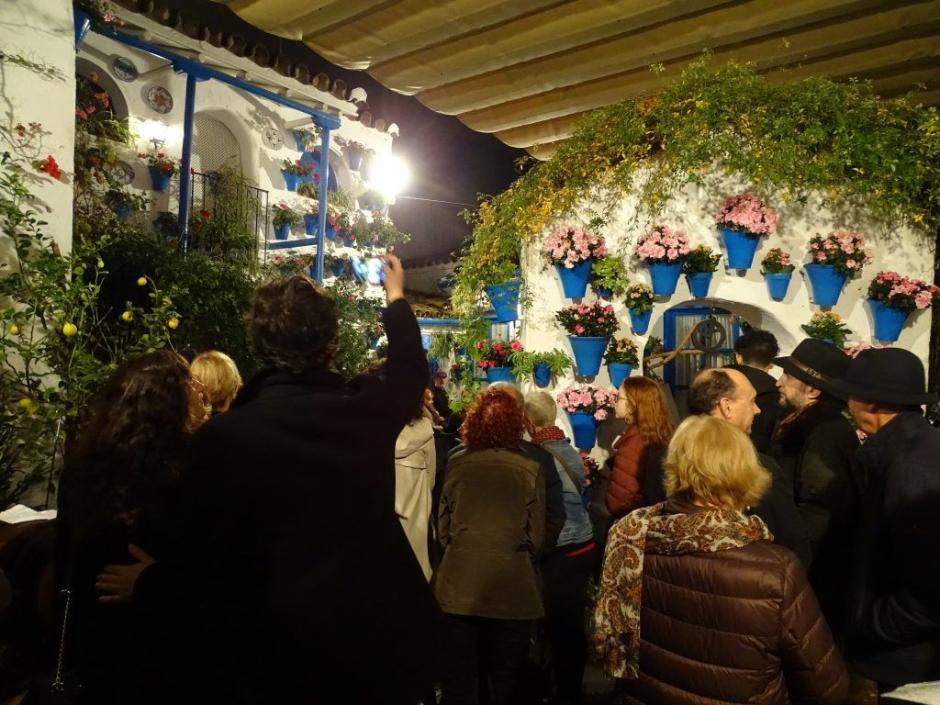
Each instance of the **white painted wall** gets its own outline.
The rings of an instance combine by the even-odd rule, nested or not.
[[[37,151],[22,154],[31,159],[42,159],[52,154],[63,172],[63,180],[55,181],[43,174],[38,174],[31,189],[38,199],[36,204],[48,224],[44,230],[54,237],[63,253],[70,250],[72,225],[72,190],[70,177],[73,171],[75,86],[74,79],[75,55],[71,0],[8,0],[0,3],[0,48],[6,55],[18,55],[57,69],[62,74],[62,79],[44,79],[34,72],[0,60],[0,119],[7,128],[19,123],[39,122],[47,133]],[[1,144],[0,151],[9,150],[11,145]]]
[[[663,338],[663,314],[668,308],[689,303],[713,304],[737,313],[755,327],[767,329],[777,336],[783,354],[788,354],[806,335],[800,328],[820,308],[810,304],[810,285],[802,274],[801,264],[808,261],[806,254],[809,238],[840,228],[861,230],[874,253],[874,263],[864,268],[859,278],[848,282],[834,310],[854,332],[848,341],[873,341],[871,313],[866,303],[868,285],[878,271],[886,269],[932,281],[933,241],[927,232],[914,230],[907,226],[891,227],[877,223],[861,208],[847,206],[840,214],[821,208],[816,198],[805,205],[774,200],[768,201],[781,215],[777,233],[762,240],[754,259],[754,267],[741,276],[720,266],[713,278],[709,299],[692,300],[683,276],[673,297],[655,304],[648,335],[634,337],[641,352],[649,334]],[[706,244],[724,253],[713,217],[725,196],[747,190],[747,185],[718,177],[707,189],[691,185],[673,199],[662,216],[651,222],[638,218],[635,197],[626,197],[603,233],[609,249],[625,257],[631,269],[631,281],[651,284],[647,266],[632,256],[634,241],[658,222],[685,231],[693,245]],[[540,254],[541,242],[534,242],[524,250],[524,277],[531,294],[531,307],[524,312],[519,335],[527,350],[546,351],[557,347],[571,354],[566,332],[554,321],[554,313],[573,301],[564,298],[558,275]],[[758,265],[767,251],[778,246],[789,252],[796,267],[786,299],[782,303],[771,300]],[[930,310],[913,313],[896,345],[912,351],[927,364],[930,324]],[[627,309],[621,301],[614,304],[621,325],[617,337],[632,335]],[[553,393],[575,382],[573,373],[546,390]],[[604,366],[594,383],[606,386],[610,382]],[[525,392],[536,389],[530,379],[520,381]],[[585,301],[589,302],[595,297],[589,286]],[[568,424],[562,412],[558,422]]]

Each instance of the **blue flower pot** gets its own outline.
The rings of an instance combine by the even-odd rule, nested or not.
[[[327,222],[325,228],[325,238],[332,241],[336,239],[337,233],[336,229]]]
[[[649,310],[643,313],[636,313],[633,309],[629,309],[629,313],[631,321],[631,326],[635,334],[639,335],[643,335],[647,332],[651,319],[652,313],[652,309]]]
[[[169,187],[171,176],[172,175],[154,166],[149,166],[148,170],[151,178],[152,190],[159,192],[166,192]]]
[[[613,293],[612,289],[607,288],[595,285],[592,285],[595,292],[597,296],[608,301],[612,301],[613,297]]]
[[[586,377],[592,377],[598,374],[608,341],[607,337],[596,337],[568,336],[573,352],[577,374]]]
[[[346,261],[342,259],[334,259],[331,265],[331,270],[334,276],[338,277],[342,276],[345,272],[346,266]]]
[[[311,140],[311,134],[301,130],[292,130],[292,134],[294,138],[297,150],[303,152],[307,151],[307,147]]]
[[[304,214],[303,217],[304,228],[305,234],[312,236],[316,236],[319,222],[319,216],[315,214]]]
[[[491,302],[496,315],[496,321],[500,323],[515,321],[518,317],[518,304],[521,281],[518,277],[502,283],[486,286],[485,291]]]
[[[585,295],[592,268],[592,259],[587,259],[577,264],[572,268],[568,268],[560,264],[556,264],[556,268],[560,276],[565,297],[576,299],[581,299]]]
[[[84,38],[91,27],[91,23],[89,15],[81,9],[73,8],[74,18],[74,33],[75,49],[78,50],[83,42]]]
[[[296,192],[299,181],[299,175],[293,172],[283,171],[281,172],[285,182],[285,186],[288,191]]]
[[[873,315],[874,325],[874,336],[877,341],[892,343],[897,341],[909,316],[909,312],[888,306],[882,302],[875,299],[867,299]]]
[[[648,265],[652,281],[652,288],[655,296],[672,296],[675,292],[681,271],[682,263],[677,261],[672,263],[652,263]]]
[[[113,210],[118,218],[122,221],[128,221],[131,215],[132,211],[131,206],[126,203],[122,203],[115,206]]]
[[[765,273],[765,278],[770,296],[774,301],[783,301],[786,296],[792,276],[792,272],[785,272],[783,273]]]
[[[752,265],[756,250],[760,241],[760,237],[722,226],[721,230],[727,254],[727,266],[732,269],[749,269]]]
[[[505,382],[516,382],[511,367],[493,367],[486,369],[486,378],[488,383]]]
[[[290,224],[283,224],[275,226],[275,239],[280,241],[287,240],[290,234]]]
[[[357,146],[350,145],[346,147],[346,152],[347,162],[350,170],[357,172],[361,169],[363,157],[363,149]]]
[[[552,375],[548,363],[541,362],[543,363],[538,363],[534,366],[533,377],[536,386],[541,387],[545,387],[550,384]]]
[[[346,231],[343,231],[342,239],[345,246],[350,247],[356,247],[356,238],[350,235],[345,235]]]
[[[568,412],[568,417],[571,424],[574,438],[574,444],[578,449],[589,450],[595,446],[597,433],[597,421],[591,413],[584,411],[576,411],[574,412]]]
[[[629,377],[633,368],[632,364],[619,362],[612,362],[607,364],[611,385],[612,386],[619,389],[625,379]]]
[[[813,292],[813,302],[819,306],[836,306],[847,278],[845,274],[836,271],[832,265],[827,265],[812,263],[806,264],[804,268],[810,280]]]
[[[713,276],[713,272],[697,272],[684,275],[686,279],[691,295],[695,298],[702,298],[707,297],[711,281]]]

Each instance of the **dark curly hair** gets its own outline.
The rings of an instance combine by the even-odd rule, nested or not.
[[[688,390],[687,403],[690,413],[696,415],[709,415],[718,404],[722,398],[736,399],[738,391],[736,383],[726,371],[719,369],[707,369],[700,372],[694,379]]]
[[[461,430],[462,442],[471,450],[514,446],[520,441],[524,428],[523,409],[512,395],[503,390],[493,389],[483,391],[468,408]]]
[[[250,333],[255,350],[264,362],[278,369],[299,373],[306,370],[327,368],[336,353],[338,329],[336,306],[332,299],[307,276],[299,274],[267,283],[257,289],[250,318]]]
[[[744,363],[764,367],[770,366],[779,353],[779,346],[775,336],[768,331],[757,329],[752,329],[739,336],[734,345],[734,351],[740,354]]]
[[[163,350],[145,354],[124,363],[115,370],[97,393],[63,473],[62,504],[68,504],[75,537],[80,539],[100,528],[117,523],[133,525],[144,508],[152,504],[157,496],[177,481],[190,435],[194,429],[191,408],[191,375],[185,360],[172,351]]]

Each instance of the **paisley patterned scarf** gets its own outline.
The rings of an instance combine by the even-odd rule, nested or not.
[[[645,553],[671,555],[721,551],[741,547],[760,540],[773,540],[773,536],[760,518],[737,511],[712,509],[688,513],[663,514],[665,502],[634,511],[616,523],[609,532],[602,574],[595,608],[592,644],[607,673],[615,678],[634,679],[639,677],[640,626],[643,565]]]

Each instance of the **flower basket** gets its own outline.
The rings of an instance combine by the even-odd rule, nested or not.
[[[168,171],[157,166],[151,165],[148,169],[151,181],[152,190],[159,192],[164,192],[168,191],[171,178],[175,172]]]
[[[544,388],[550,384],[552,375],[549,363],[545,362],[539,362],[534,365],[533,374],[533,380],[537,387]]]
[[[634,366],[628,363],[618,362],[607,363],[611,386],[618,389],[631,374]]]
[[[727,266],[733,269],[748,269],[752,266],[755,253],[761,237],[775,233],[778,221],[778,215],[775,210],[765,205],[757,195],[751,192],[727,197],[720,208],[715,220],[721,232],[727,253]]]
[[[290,233],[291,227],[300,224],[301,220],[300,216],[294,211],[284,202],[280,202],[274,206],[273,211],[272,224],[275,230],[275,238],[278,240],[287,240]]]
[[[519,341],[515,340],[509,343],[502,341],[481,341],[474,344],[479,356],[477,364],[486,374],[487,380],[491,383],[499,381],[515,381],[514,367],[516,355],[523,354],[523,346]]]
[[[772,248],[762,260],[762,272],[766,282],[770,296],[774,301],[782,301],[786,296],[795,266],[792,264],[790,254],[779,248]]]
[[[583,377],[592,378],[598,374],[608,341],[608,337],[595,337],[577,336],[571,335],[569,339],[574,357],[577,374]]]
[[[522,377],[531,374],[537,386],[544,387],[549,385],[553,376],[562,375],[571,367],[571,360],[565,352],[555,349],[549,352],[526,352],[522,350],[520,345],[520,350],[515,350],[511,353],[513,372],[516,377]]]
[[[717,270],[721,255],[713,253],[712,249],[705,245],[700,245],[689,252],[683,261],[682,271],[685,275],[692,296],[696,298],[702,298],[707,296],[713,273]]]
[[[345,150],[348,165],[350,170],[356,172],[360,171],[362,165],[364,150],[362,146],[356,143],[351,142],[346,145]]]
[[[770,297],[775,301],[783,301],[787,294],[792,277],[792,273],[788,272],[782,272],[776,273],[766,272],[764,275]]]
[[[281,241],[286,240],[289,238],[291,227],[289,223],[283,223],[275,226],[275,239]]]
[[[496,315],[496,321],[500,323],[515,321],[518,317],[519,294],[521,283],[521,279],[515,278],[504,282],[485,287],[485,291],[491,302]]]
[[[356,247],[356,239],[354,234],[348,230],[342,230],[342,236],[343,244],[347,247]]]
[[[651,276],[653,293],[657,296],[670,296],[675,292],[684,259],[691,251],[687,236],[682,232],[663,225],[658,225],[638,240],[634,255],[648,264]]]
[[[487,382],[491,384],[499,382],[510,382],[514,383],[516,379],[514,375],[511,367],[490,367],[485,370]]]
[[[875,340],[886,342],[896,342],[911,312],[928,308],[940,297],[940,288],[920,279],[906,277],[892,271],[880,271],[870,285],[868,291],[869,303],[873,316]]]
[[[841,317],[836,312],[816,312],[812,317],[809,323],[800,326],[809,337],[828,342],[840,348],[844,348],[847,337],[853,333],[842,321]]]
[[[569,387],[558,394],[557,399],[561,407],[567,412],[572,428],[575,444],[578,448],[588,450],[594,447],[596,443],[597,422],[606,420],[612,412],[618,396],[616,389],[607,389],[599,388],[588,385],[582,385],[578,387]]]
[[[892,343],[897,341],[910,314],[900,309],[891,307],[875,299],[868,299],[873,318],[874,328],[874,337],[877,341]]]
[[[305,213],[303,216],[304,230],[306,235],[313,236],[317,234],[319,222],[319,216],[315,213]]]
[[[574,354],[577,373],[582,376],[593,377],[598,373],[608,339],[617,329],[618,325],[612,305],[595,300],[592,304],[580,304],[567,307],[556,313],[556,318],[569,334],[569,339]]]
[[[617,256],[610,255],[594,260],[591,272],[591,285],[596,295],[609,301],[625,292],[629,284],[626,267],[622,259]]]
[[[588,282],[590,278],[593,258],[602,257],[608,252],[603,238],[585,229],[574,226],[563,226],[552,232],[543,244],[543,251],[550,262],[555,264],[562,282],[564,293],[567,298],[580,299],[585,295]]]
[[[632,371],[639,363],[637,344],[629,338],[612,340],[605,356],[612,387],[618,389],[626,378],[630,375]]]
[[[707,297],[709,288],[713,277],[713,272],[698,272],[685,275],[688,287],[693,298],[702,298]]]
[[[647,333],[651,319],[652,309],[647,310],[642,312],[638,312],[631,308],[629,312],[633,332],[638,335],[643,335]]]
[[[299,183],[300,175],[294,172],[281,171],[284,180],[286,189],[292,192],[296,192]]]
[[[833,306],[837,304],[848,276],[840,272],[832,265],[814,263],[805,265],[804,269],[808,275],[813,293],[813,302],[819,306]]]

